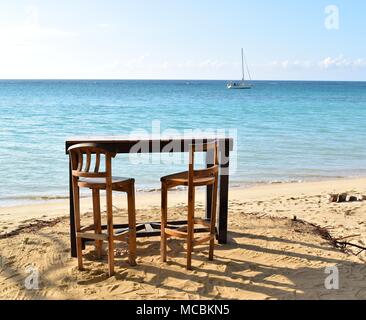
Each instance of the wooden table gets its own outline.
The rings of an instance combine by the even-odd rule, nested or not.
[[[131,138],[131,136],[126,136],[122,137],[83,137],[71,138],[66,141],[66,154],[68,148],[72,145],[80,143],[96,143],[107,146],[117,153],[125,154],[132,153],[159,153],[182,152],[188,152],[190,143],[204,143],[214,138],[219,141],[219,160],[220,164],[219,177],[218,222],[217,231],[217,237],[220,244],[227,244],[228,195],[229,185],[229,163],[230,153],[233,149],[233,139],[225,137],[221,138],[205,136],[182,137],[166,138],[160,136],[156,137],[141,137]],[[72,257],[76,257],[76,243],[74,217],[73,198],[70,164],[69,167],[69,194],[70,216],[70,229],[71,251]],[[137,237],[143,237],[160,236],[160,222],[144,222],[137,224]],[[206,218],[210,219],[210,203],[212,187],[208,185],[206,193]],[[169,224],[175,226],[186,224],[186,221],[170,221]],[[212,162],[212,155],[207,152],[206,159],[206,163],[209,167]],[[125,225],[115,225],[115,228],[125,228]],[[207,230],[198,229],[194,232],[202,232]],[[103,230],[107,227],[103,225]]]

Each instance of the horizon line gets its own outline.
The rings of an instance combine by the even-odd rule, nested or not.
[[[172,78],[170,79],[162,78],[164,79],[158,78],[98,78],[0,78],[0,81],[239,81],[241,80],[225,79],[176,79]],[[255,80],[245,81],[248,82],[256,82],[260,81],[262,82],[266,81],[287,82],[366,82],[366,78],[365,80],[327,80],[321,79],[323,80],[295,79],[257,79]]]

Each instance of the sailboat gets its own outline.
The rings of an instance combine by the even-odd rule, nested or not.
[[[242,81],[240,82],[231,82],[227,84],[227,88],[230,89],[251,89],[252,87],[253,86],[249,83],[246,83],[245,80],[245,67],[246,66],[248,73],[250,81],[251,79],[251,78],[248,66],[245,58],[244,57],[244,52],[242,47],[241,51],[242,59]],[[244,60],[245,62],[245,66],[244,65]]]

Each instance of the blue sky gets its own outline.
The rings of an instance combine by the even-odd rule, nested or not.
[[[82,78],[123,79],[240,79],[240,48],[244,47],[253,79],[328,80],[366,80],[366,0],[296,0],[250,0],[212,1],[206,0],[141,0],[137,1],[117,0],[35,0],[31,1],[21,0],[6,1],[0,0],[0,78],[59,78],[78,79]],[[324,11],[329,4],[339,9],[339,26],[335,29],[326,28],[326,23],[331,16]]]

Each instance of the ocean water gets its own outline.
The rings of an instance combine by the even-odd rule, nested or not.
[[[69,136],[88,135],[127,135],[138,129],[151,131],[152,121],[160,121],[161,130],[175,129],[179,132],[190,129],[237,129],[236,140],[235,169],[231,176],[231,186],[262,183],[316,180],[345,177],[366,176],[366,82],[294,82],[256,81],[252,90],[227,90],[225,81],[20,81],[0,81],[0,160],[2,180],[0,187],[0,206],[34,200],[68,196],[68,159],[64,151],[64,142]],[[147,190],[159,187],[159,177],[185,168],[181,165],[152,163],[138,166],[131,164],[127,156],[118,156],[114,164],[115,174],[135,177],[138,189]]]

